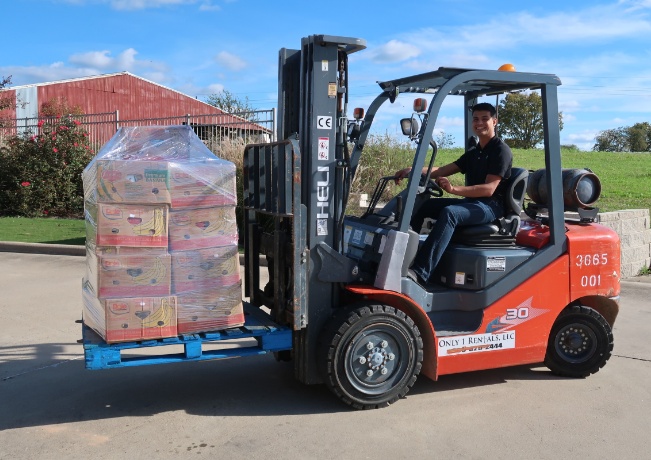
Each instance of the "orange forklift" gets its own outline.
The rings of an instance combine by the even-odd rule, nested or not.
[[[597,223],[595,203],[601,190],[598,178],[589,170],[563,170],[561,162],[557,95],[560,79],[550,74],[447,68],[379,83],[379,94],[365,112],[355,108],[353,119],[348,120],[349,55],[366,47],[363,39],[314,34],[302,39],[300,49],[280,49],[277,142],[247,145],[244,152],[243,189],[244,224],[241,230],[245,256],[245,325],[241,328],[126,344],[105,344],[84,327],[86,368],[97,369],[185,361],[193,361],[272,353],[280,360],[292,360],[296,378],[307,385],[325,383],[344,403],[359,409],[386,407],[406,394],[421,373],[436,381],[441,375],[525,364],[545,363],[554,374],[583,378],[603,368],[613,349],[612,326],[617,316],[620,287],[620,247],[617,233]],[[436,164],[437,151],[432,139],[440,109],[447,98],[456,99],[469,136],[471,124],[470,109],[478,99],[523,90],[540,91],[543,107],[545,169],[532,171],[514,166],[505,199],[506,216],[490,224],[459,228],[438,267],[432,284],[420,285],[406,275],[428,229],[410,229],[411,216],[425,201],[443,194],[434,182],[419,177],[429,154],[429,169]],[[363,156],[370,129],[380,112],[399,98],[416,98],[413,113],[401,121],[403,131],[415,144],[408,186],[380,208],[379,201],[392,176],[381,179],[364,214],[356,217],[345,213],[352,183]],[[123,358],[123,350],[183,344],[184,354]],[[253,346],[217,348],[221,340],[256,339]],[[267,270],[269,283],[261,282]]]
[[[561,163],[557,95],[560,78],[549,74],[450,68],[378,83],[381,90],[366,112],[355,108],[355,120],[347,120],[348,55],[365,47],[360,39],[316,35],[303,39],[301,50],[281,50],[279,68],[279,138],[286,141],[246,146],[244,188],[246,263],[246,288],[252,304],[269,307],[273,320],[293,328],[293,348],[276,356],[294,359],[296,376],[305,383],[324,382],[343,402],[360,409],[383,407],[405,395],[421,373],[435,381],[440,375],[543,362],[556,374],[581,378],[598,371],[609,359],[613,346],[612,326],[617,315],[620,286],[620,248],[617,233],[596,223],[597,210],[592,206],[600,193],[599,179],[589,170],[563,170]],[[540,91],[543,102],[545,168],[534,172],[514,166],[505,200],[506,216],[491,224],[459,228],[438,267],[435,282],[421,287],[406,274],[424,236],[409,226],[411,216],[424,201],[443,194],[436,184],[419,177],[429,151],[431,169],[436,163],[436,146],[432,139],[440,109],[446,98],[455,98],[466,121],[466,139],[471,127],[470,107],[480,98],[524,90]],[[381,109],[400,98],[415,98],[413,115],[401,121],[403,133],[416,143],[408,186],[381,208],[377,204],[392,176],[381,179],[363,216],[346,216],[350,185],[361,160],[371,127]],[[260,254],[267,257],[270,281],[264,288],[259,287]],[[537,199],[524,206],[525,192]]]

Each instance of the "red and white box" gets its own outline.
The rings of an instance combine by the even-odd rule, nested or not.
[[[236,246],[238,242],[238,233],[235,214],[235,206],[221,206],[221,207],[175,210],[171,210],[169,221],[169,245],[170,251],[182,251],[223,246]]]
[[[87,237],[90,241],[98,246],[162,247],[167,248],[168,244],[168,205],[116,204],[99,203],[95,205],[87,203],[86,223],[87,229]]]
[[[177,293],[189,293],[201,291],[213,291],[220,288],[240,283],[239,255],[237,246],[220,247],[176,252],[171,252],[172,276],[172,292]]]
[[[86,255],[86,279],[99,298],[133,297],[169,296],[171,292],[171,257],[167,252],[161,249],[149,251],[145,249],[139,249],[140,252],[112,253],[112,251],[106,252],[101,248],[94,251],[89,245]],[[134,252],[136,248],[131,248]]]
[[[170,186],[170,172],[166,161],[119,160],[113,159],[103,159],[96,161],[97,201],[107,203],[133,203],[166,204],[171,203]]]
[[[171,207],[175,209],[180,208],[192,208],[222,206],[233,206],[237,204],[236,185],[236,169],[233,163],[215,158],[184,163],[174,162],[169,163],[170,180]]]
[[[245,321],[242,300],[241,283],[232,286],[224,287],[216,291],[185,294],[177,296],[178,300],[178,329],[180,334],[215,331],[242,326]]]
[[[82,292],[83,300],[83,319],[85,324],[93,329],[108,343],[122,342],[173,337],[178,336],[177,317],[177,298],[172,296],[158,297],[141,297],[106,299],[98,299],[92,291],[84,288]]]

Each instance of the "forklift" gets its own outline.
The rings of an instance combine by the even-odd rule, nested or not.
[[[620,273],[620,247],[617,233],[596,223],[599,180],[588,170],[563,170],[561,164],[557,93],[560,79],[552,74],[449,68],[379,83],[380,91],[365,113],[355,108],[353,121],[347,118],[349,87],[348,56],[366,47],[362,39],[315,34],[303,39],[299,50],[281,49],[279,59],[278,142],[250,145],[244,149],[244,199],[245,292],[253,306],[265,307],[274,321],[292,329],[292,349],[276,352],[277,359],[293,359],[296,378],[306,384],[325,383],[344,403],[359,409],[385,407],[406,394],[421,373],[435,381],[442,375],[517,365],[545,363],[554,374],[582,378],[598,371],[610,357],[613,347],[612,327],[619,311]],[[470,138],[471,108],[479,98],[525,90],[539,90],[543,101],[545,169],[534,172],[514,166],[508,185],[504,217],[490,224],[458,228],[435,274],[436,282],[422,286],[406,275],[424,237],[422,229],[410,229],[410,218],[423,202],[443,195],[436,183],[420,175],[430,151],[429,172],[436,163],[436,146],[432,138],[443,100],[455,96],[466,121],[466,138]],[[345,215],[351,183],[362,158],[365,144],[378,110],[400,98],[415,98],[412,116],[401,120],[402,132],[416,143],[408,186],[380,208],[378,202],[392,176],[381,179],[366,211],[360,217]],[[269,271],[269,284],[260,286],[260,270]],[[524,208],[525,191],[539,198]],[[578,216],[566,217],[566,211],[578,211]]]
[[[560,81],[556,75],[443,67],[428,73],[379,82],[379,94],[365,111],[356,108],[348,120],[349,56],[367,47],[363,39],[315,34],[302,39],[300,49],[280,49],[279,57],[277,142],[246,145],[243,155],[243,239],[245,262],[245,325],[239,328],[131,343],[107,344],[85,325],[82,330],[87,370],[214,359],[273,353],[278,360],[292,360],[296,379],[306,384],[324,384],[343,402],[359,410],[384,407],[405,396],[421,373],[435,381],[442,375],[510,366],[545,363],[554,374],[581,378],[599,371],[611,356],[613,345],[612,327],[619,311],[620,273],[620,247],[617,233],[597,223],[597,209],[592,207],[601,189],[597,177],[588,170],[563,170],[561,163],[557,94]],[[465,120],[467,139],[471,128],[470,109],[478,99],[523,90],[540,91],[543,102],[545,168],[534,172],[515,166],[508,181],[504,217],[490,224],[458,228],[430,284],[420,285],[408,277],[408,269],[429,229],[410,228],[411,215],[426,201],[443,195],[435,182],[419,176],[429,155],[429,171],[436,165],[437,148],[432,138],[443,100],[454,97]],[[379,201],[393,176],[381,178],[365,212],[360,217],[345,213],[354,176],[363,159],[365,145],[377,113],[400,98],[413,98],[413,112],[400,121],[403,133],[415,144],[408,185],[381,207]],[[182,344],[184,353],[127,357],[123,352]],[[252,346],[218,347],[221,340],[255,339]],[[524,206],[526,193],[532,200]]]

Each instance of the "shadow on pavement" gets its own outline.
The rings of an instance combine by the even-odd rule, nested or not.
[[[352,410],[337,399],[324,385],[303,385],[294,378],[292,363],[276,362],[272,356],[266,355],[235,359],[149,366],[93,371],[86,370],[80,344],[35,344],[0,348],[0,430],[125,417],[148,417],[168,412],[181,411],[200,416],[236,417],[293,415],[344,412]],[[539,380],[556,378],[548,372],[537,372],[530,366],[508,368],[445,376],[435,383],[422,375],[408,395],[413,396],[427,393],[500,384],[515,380]]]

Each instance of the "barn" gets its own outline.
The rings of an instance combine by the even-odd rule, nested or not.
[[[217,108],[190,96],[125,71],[117,73],[17,86],[0,91],[0,96],[17,102],[16,107],[4,111],[2,115],[5,120],[4,136],[36,129],[42,104],[57,99],[65,99],[70,106],[79,106],[85,115],[77,118],[89,131],[94,141],[102,143],[109,139],[120,126],[159,125],[172,125],[187,124],[193,126],[198,135],[205,139],[212,137],[240,137],[244,134],[267,140],[274,135],[273,110],[256,112],[253,116],[228,114]]]

